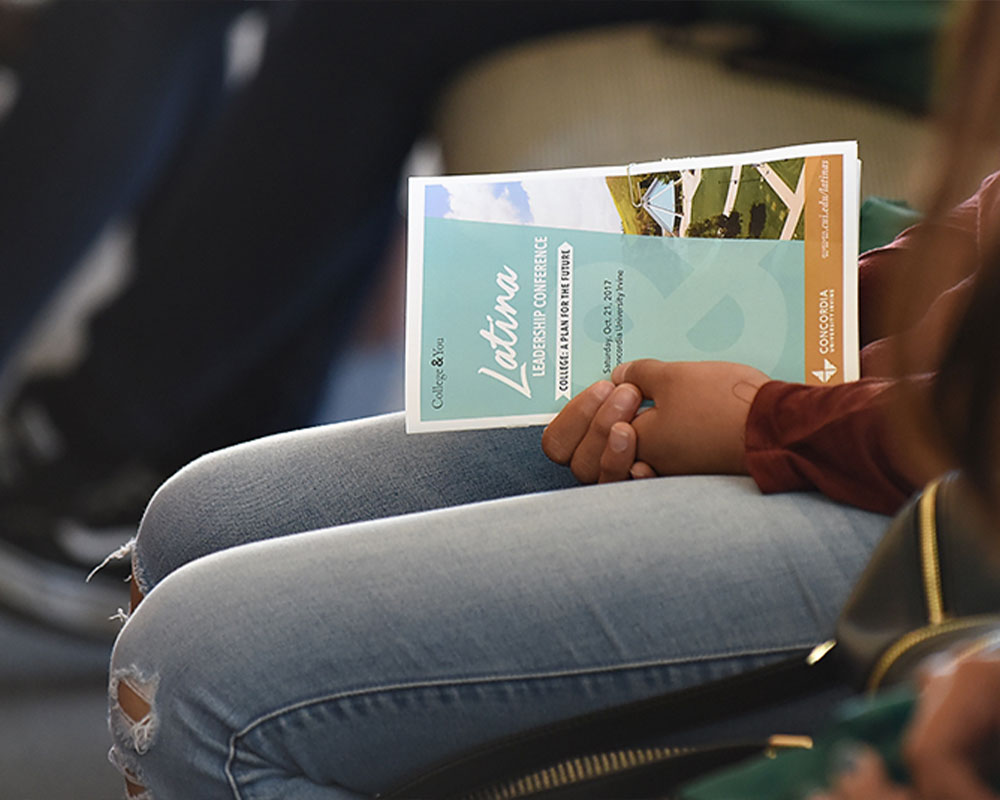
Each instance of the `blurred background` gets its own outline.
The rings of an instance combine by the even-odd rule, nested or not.
[[[417,174],[488,172],[611,164],[838,139],[860,140],[863,193],[919,204],[920,174],[912,168],[924,153],[938,35],[957,11],[942,0],[757,0],[705,2],[429,2],[19,2],[0,0],[0,796],[16,800],[119,797],[119,778],[107,762],[105,667],[119,621],[108,618],[128,603],[127,558],[114,559],[87,584],[86,573],[131,536],[152,490],[174,470],[200,454],[256,435],[402,409],[405,176]]]

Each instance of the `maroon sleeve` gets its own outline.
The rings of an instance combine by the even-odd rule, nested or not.
[[[909,352],[912,374],[932,371],[953,323],[961,313],[973,289],[973,273],[983,253],[993,243],[984,241],[985,232],[993,227],[983,221],[1000,219],[1000,172],[984,179],[977,193],[939,221],[910,227],[887,246],[863,254],[859,261],[859,310],[862,380],[835,386],[813,386],[772,381],[761,387],[751,407],[746,428],[746,461],[749,472],[764,493],[816,489],[836,500],[883,513],[893,513],[916,488],[914,471],[890,440],[890,419],[900,401],[901,383],[888,377],[896,370],[895,354],[900,344]],[[925,257],[932,242],[943,268],[937,271],[921,269],[919,284],[906,284],[907,271],[913,268],[915,253]],[[890,314],[894,290],[906,285],[906,314]],[[930,376],[922,375],[907,382],[924,392],[930,387]]]
[[[986,178],[975,194],[939,221],[921,223],[905,230],[889,244],[862,254],[859,259],[859,332],[862,347],[872,342],[901,332],[921,319],[940,294],[969,275],[982,255],[983,219],[1000,219],[1000,171]],[[930,241],[956,269],[921,269],[919,283],[905,281],[914,267],[914,256],[924,254]],[[897,297],[902,286],[907,291],[905,312],[901,315],[891,313],[900,310],[892,308],[893,292]]]
[[[888,380],[863,379],[859,381],[833,386],[816,386],[772,381],[761,386],[752,405],[746,427],[746,461],[749,472],[764,493],[803,490],[818,490],[835,500],[882,513],[893,513],[917,487],[903,473],[888,439],[887,411],[897,400],[896,383]]]

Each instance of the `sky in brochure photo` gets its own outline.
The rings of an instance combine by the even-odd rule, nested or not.
[[[566,178],[555,180],[549,177],[538,180],[524,180],[513,182],[453,182],[448,185],[435,184],[425,187],[425,215],[429,217],[459,219],[464,221],[515,224],[616,233],[622,233],[622,221],[602,176]]]

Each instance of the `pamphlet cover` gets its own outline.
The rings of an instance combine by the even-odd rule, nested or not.
[[[406,421],[409,433],[547,423],[576,392],[609,375],[618,363],[643,357],[677,361],[714,360],[749,363],[776,379],[815,384],[837,383],[858,378],[857,263],[859,168],[856,142],[832,142],[721,156],[672,159],[626,166],[410,179],[407,270]]]

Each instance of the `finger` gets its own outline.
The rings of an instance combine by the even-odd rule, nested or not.
[[[955,659],[956,653],[950,649],[933,654],[922,661],[917,667],[915,677],[917,686],[921,691],[927,689],[931,682],[942,679],[952,674],[957,666]]]
[[[602,483],[626,480],[630,478],[630,470],[635,460],[636,442],[635,432],[629,423],[621,421],[613,424],[608,435],[606,445],[601,457],[599,465],[600,469],[598,481]]]
[[[951,800],[956,797],[965,800],[997,800],[997,795],[986,785],[985,780],[971,762],[953,761],[953,762],[933,764],[933,772],[924,767],[919,770],[914,770],[914,784],[921,798],[928,798],[932,800]]]
[[[841,768],[837,782],[839,789],[851,797],[868,797],[876,790],[884,790],[892,786],[883,761],[878,754],[867,748],[858,748],[853,762],[850,767]]]
[[[614,384],[631,383],[638,387],[644,397],[653,398],[660,383],[669,372],[669,364],[656,359],[646,358],[620,364],[612,373],[611,379]]]
[[[592,483],[598,480],[600,473],[600,461],[608,441],[608,436],[613,425],[617,422],[628,422],[633,418],[641,401],[638,390],[630,384],[624,384],[615,388],[594,416],[586,433],[576,448],[570,461],[570,466],[574,474],[581,482]]]
[[[630,469],[630,474],[631,478],[637,480],[657,477],[657,474],[650,465],[642,461],[634,461]]]
[[[876,751],[866,746],[848,745],[835,753],[835,775],[833,788],[836,797],[846,800],[903,800],[908,797],[908,792],[892,782],[881,757]]]
[[[1000,669],[990,656],[972,656],[944,665],[928,680],[923,688],[916,713],[904,740],[904,754],[911,771],[914,785],[922,797],[935,798],[961,797],[965,800],[997,800],[997,795],[990,791],[978,771],[984,752],[983,747],[1000,729],[1000,715],[992,699],[1000,697]]]
[[[542,448],[546,455],[556,463],[567,464],[586,433],[594,416],[615,388],[609,381],[603,380],[592,385],[572,398],[567,404],[545,429],[542,435]]]

